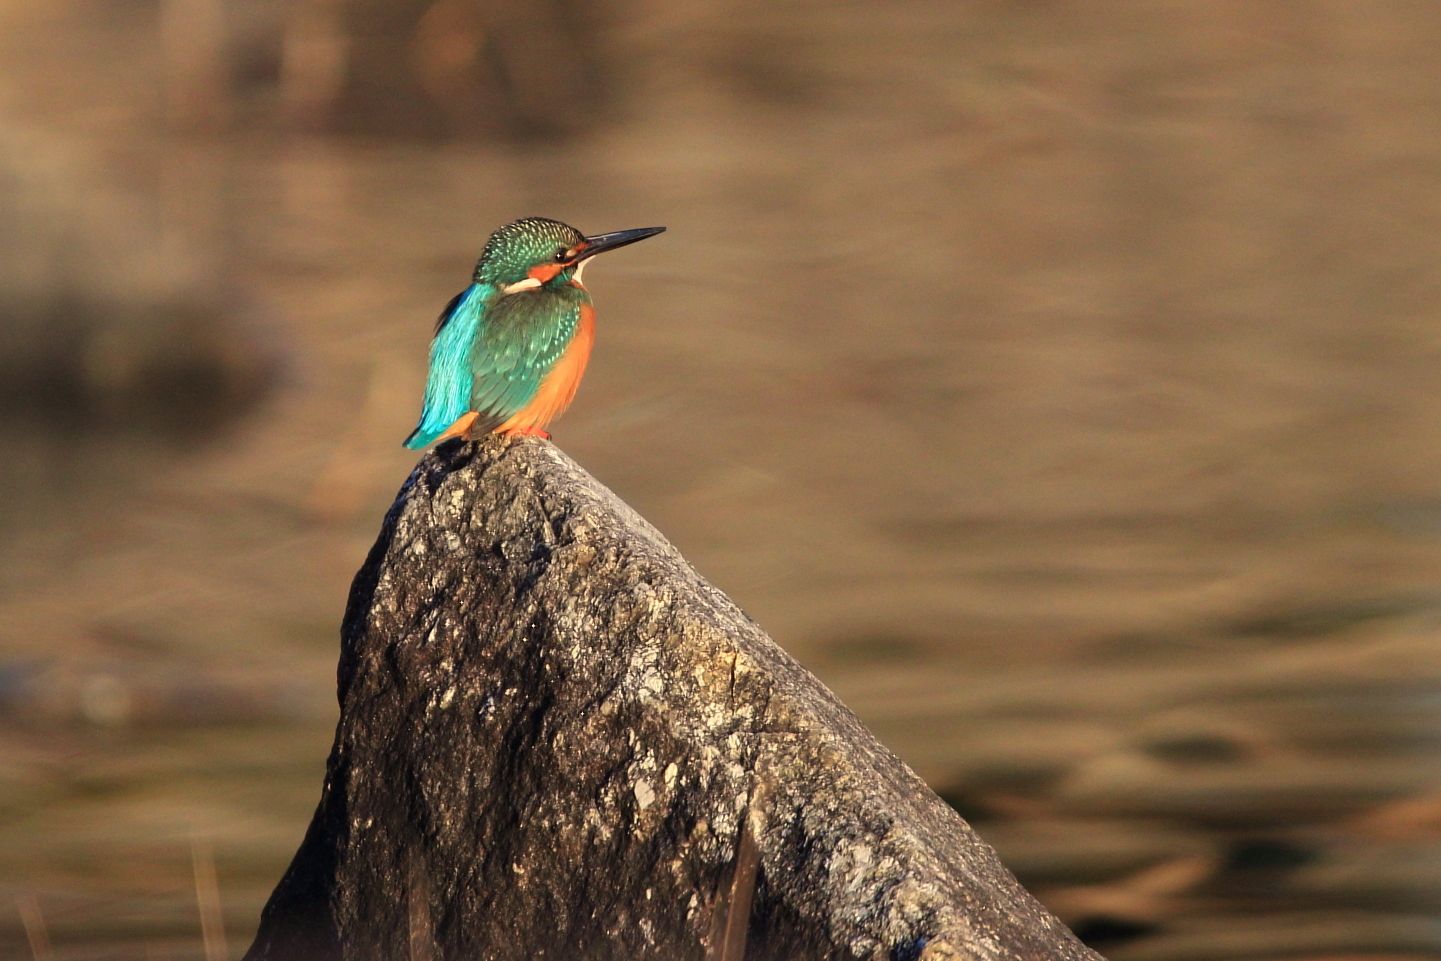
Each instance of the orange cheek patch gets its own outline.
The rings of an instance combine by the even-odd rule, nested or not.
[[[527,272],[527,276],[543,284],[548,282],[561,272],[567,265],[559,264],[542,264],[530,268]]]

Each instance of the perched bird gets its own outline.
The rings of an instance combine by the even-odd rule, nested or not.
[[[491,234],[477,263],[471,285],[454,297],[439,316],[430,351],[430,365],[420,423],[403,444],[417,450],[435,441],[492,432],[510,435],[531,434],[550,437],[544,428],[568,407],[582,378],[594,340],[595,311],[589,294],[581,282],[581,274],[590,257],[663,232],[665,227],[636,228],[586,237],[573,227],[551,219],[532,217],[510,223]]]

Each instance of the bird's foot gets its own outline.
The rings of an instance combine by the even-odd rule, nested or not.
[[[525,436],[535,436],[547,440],[551,440],[551,434],[543,429],[536,427],[527,427],[508,430],[504,432],[506,436],[514,437]]]

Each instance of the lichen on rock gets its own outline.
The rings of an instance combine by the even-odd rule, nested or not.
[[[548,442],[497,439],[447,444],[424,457],[399,494],[353,587],[343,627],[339,680],[341,715],[319,806],[302,846],[264,911],[251,960],[413,958],[419,944],[432,958],[705,958],[717,939],[716,913],[731,879],[744,827],[754,835],[756,866],[746,959],[1087,959],[1096,957],[1022,889],[985,843],[815,679],[684,561],[656,530]]]

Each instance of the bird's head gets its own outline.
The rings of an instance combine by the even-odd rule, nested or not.
[[[511,223],[495,231],[487,242],[474,272],[474,282],[494,285],[507,294],[577,279],[585,261],[596,254],[633,243],[664,231],[664,227],[640,228],[587,236],[569,225],[548,218],[528,217]]]

